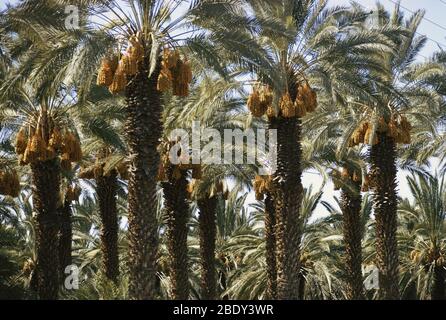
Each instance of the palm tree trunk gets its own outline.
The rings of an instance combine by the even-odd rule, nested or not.
[[[170,263],[170,277],[172,284],[172,298],[178,300],[187,300],[189,297],[189,283],[188,274],[189,270],[188,263],[188,250],[187,241],[189,213],[189,207],[187,197],[187,172],[182,170],[180,179],[173,178],[173,167],[171,166],[166,170],[168,181],[162,183],[164,198],[164,204],[167,216],[167,244]]]
[[[72,240],[73,236],[71,214],[71,204],[68,200],[64,200],[63,205],[59,209],[60,228],[59,233],[59,243],[58,241],[59,249],[59,257],[60,281],[62,285],[64,283],[65,273],[65,268],[72,264]]]
[[[353,181],[350,185],[342,188],[341,201],[341,208],[343,216],[343,235],[345,247],[345,271],[347,288],[346,293],[347,299],[354,300],[364,299],[364,292],[361,266],[362,262],[362,248],[361,205],[362,198],[360,192],[361,184]]]
[[[118,233],[118,221],[116,197],[117,195],[117,174],[115,170],[112,170],[108,176],[101,176],[96,179],[97,188],[96,188],[99,204],[101,223],[101,230],[100,234],[102,257],[102,266],[105,276],[116,283],[119,273]]]
[[[35,230],[36,234],[37,268],[37,280],[38,294],[40,299],[51,300],[58,298],[59,276],[58,236],[59,232],[58,207],[60,183],[60,168],[56,159],[43,162],[35,162],[31,164],[33,187],[33,203],[36,214],[35,220],[36,222]]]
[[[270,119],[269,128],[277,130],[277,169],[273,176],[273,197],[275,202],[276,222],[277,272],[277,299],[298,299],[299,270],[299,250],[301,234],[300,219],[300,207],[302,198],[303,190],[301,182],[301,122],[299,118],[285,118],[279,117]]]
[[[401,298],[403,300],[418,300],[417,289],[417,284],[416,280],[410,280],[410,281],[405,289],[402,293]]]
[[[139,72],[131,78],[126,88],[127,115],[126,132],[129,151],[129,159],[130,163],[128,188],[129,254],[129,298],[134,299],[153,299],[157,296],[156,283],[156,264],[158,244],[158,232],[156,190],[157,183],[156,179],[159,162],[159,155],[157,149],[162,131],[160,94],[157,90],[157,80],[160,70],[160,62],[149,79],[149,67],[148,56],[140,65]]]
[[[397,229],[397,197],[396,190],[397,186],[396,179],[397,172],[396,163],[396,150],[394,140],[383,133],[378,133],[379,142],[370,148],[370,159],[373,193],[373,202],[376,225],[376,246],[377,266],[379,270],[379,286],[380,296],[384,299],[400,299],[399,286],[399,276],[398,271],[399,262],[396,233]]]
[[[267,299],[277,299],[277,280],[276,257],[276,245],[275,226],[276,224],[274,202],[270,194],[268,193],[265,199],[265,225],[266,257],[267,279]]]
[[[201,296],[203,300],[212,300],[216,299],[216,288],[217,282],[216,275],[215,254],[216,232],[216,219],[217,197],[213,196],[214,197],[205,197],[196,201],[199,209],[199,233],[200,251],[202,272],[201,277]]]
[[[301,268],[301,270],[299,274],[299,300],[304,300],[305,298],[306,279],[307,272],[305,269]]]
[[[432,300],[445,300],[446,298],[446,270],[444,266],[437,266],[437,264],[434,268],[432,292]]]

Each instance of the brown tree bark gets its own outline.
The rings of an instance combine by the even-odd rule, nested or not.
[[[370,148],[370,173],[372,178],[373,196],[373,205],[376,223],[376,261],[379,272],[379,294],[384,299],[400,299],[399,284],[399,263],[396,233],[397,229],[397,195],[396,190],[397,186],[396,179],[397,172],[396,163],[396,149],[394,140],[383,133],[379,133],[378,138],[379,142]]]
[[[306,277],[307,272],[305,269],[301,268],[301,270],[299,274],[299,300],[304,300],[305,298],[306,279]]]
[[[38,161],[31,164],[33,188],[33,204],[35,212],[35,223],[37,262],[36,268],[37,276],[37,289],[39,298],[45,300],[53,300],[58,298],[59,284],[59,256],[58,239],[59,229],[58,208],[60,184],[60,167],[56,159],[42,162]]]
[[[201,298],[204,300],[213,300],[217,298],[216,293],[217,280],[216,275],[215,255],[216,229],[216,219],[217,197],[213,196],[214,197],[205,197],[196,201],[199,209],[199,234],[201,265]]]
[[[433,281],[432,288],[432,292],[431,296],[432,300],[445,300],[446,298],[446,270],[444,266],[435,266],[434,269]]]
[[[118,184],[116,171],[112,170],[108,176],[101,176],[96,179],[96,190],[99,203],[99,209],[101,220],[100,238],[101,240],[102,266],[105,276],[112,281],[116,282],[119,276],[119,264],[118,241],[118,232],[119,228],[118,223],[117,205],[116,201]]]
[[[277,299],[277,279],[276,256],[276,241],[275,230],[276,224],[274,202],[271,195],[267,194],[265,198],[265,230],[266,252],[267,283],[267,299]]]
[[[295,117],[291,118],[275,117],[270,119],[268,128],[277,130],[277,169],[273,176],[273,188],[272,192],[275,203],[276,223],[277,276],[277,299],[299,299],[299,267],[301,228],[300,223],[300,209],[303,192],[303,188],[301,182],[301,120]]]
[[[343,216],[343,237],[345,248],[345,254],[344,258],[345,262],[345,278],[347,286],[346,294],[348,300],[357,300],[364,299],[364,289],[362,275],[362,244],[361,207],[362,198],[360,192],[361,186],[359,182],[350,181],[350,185],[342,187],[341,202],[341,209]]]
[[[127,138],[129,154],[128,213],[129,227],[128,231],[129,243],[129,295],[131,299],[154,299],[157,295],[156,265],[158,245],[158,232],[156,190],[157,183],[156,179],[159,163],[159,155],[157,150],[162,132],[161,118],[162,108],[160,101],[161,94],[157,90],[157,81],[160,70],[160,62],[149,78],[149,57],[145,57],[144,62],[140,63],[139,72],[134,76],[130,78],[126,88],[127,118],[125,131]]]
[[[60,223],[59,238],[59,243],[58,241],[59,248],[58,252],[59,252],[60,281],[62,285],[66,276],[65,271],[66,267],[72,264],[72,241],[73,237],[72,224],[72,217],[71,204],[68,200],[64,200],[63,205],[59,209],[59,219]]]
[[[187,239],[188,231],[189,209],[187,187],[187,171],[181,171],[181,176],[178,180],[173,177],[173,165],[165,171],[168,178],[168,182],[162,182],[164,198],[164,202],[167,218],[167,244],[170,261],[169,271],[172,284],[172,297],[176,300],[187,300],[189,297],[189,279],[188,252]]]

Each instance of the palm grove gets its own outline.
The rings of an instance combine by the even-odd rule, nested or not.
[[[72,3],[62,0],[23,0],[1,12],[0,20],[0,195],[0,298],[33,299],[446,299],[446,188],[443,177],[443,133],[446,87],[446,54],[440,50],[427,60],[418,56],[428,39],[417,31],[425,13],[420,10],[408,16],[397,4],[391,12],[378,3],[372,13],[354,2],[348,7],[330,7],[325,0],[203,0],[181,1],[171,0],[77,1],[78,27],[68,26],[65,8]],[[205,126],[217,129],[274,129],[277,133],[277,170],[270,175],[258,175],[259,164],[172,164],[168,155],[174,143],[168,136],[174,128],[190,128],[197,119]],[[320,190],[302,186],[302,172],[317,174],[323,182]],[[410,195],[398,194],[397,170],[406,170]],[[66,279],[74,265],[82,275],[77,288],[67,287]],[[364,286],[370,265],[378,271],[378,287]],[[332,185],[336,191],[334,201],[323,200],[323,190]],[[430,169],[431,159],[440,163],[437,170]],[[194,151],[180,149],[184,156]]]

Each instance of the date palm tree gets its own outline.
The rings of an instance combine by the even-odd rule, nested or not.
[[[123,159],[124,155],[120,154],[110,147],[99,143],[99,148],[94,150],[95,154],[94,162],[88,166],[81,169],[78,174],[78,178],[83,179],[90,179],[94,180],[97,200],[99,208],[100,224],[100,234],[102,261],[101,268],[105,276],[110,280],[116,283],[120,274],[119,269],[118,234],[119,229],[117,197],[120,186],[119,183],[119,178],[125,180],[127,177],[127,168]],[[86,150],[90,147],[87,141]],[[113,150],[117,153],[113,155],[111,150]],[[87,162],[83,162],[84,166]]]
[[[169,274],[171,282],[172,291],[171,295],[173,299],[186,300],[189,298],[189,282],[188,249],[187,242],[189,214],[190,214],[187,189],[188,181],[188,170],[177,165],[173,165],[166,160],[161,163],[163,177],[159,177],[163,191],[165,217],[167,230],[166,231],[168,255],[170,259]],[[160,146],[165,149],[160,153],[165,157],[168,156],[172,143],[168,141]]]
[[[157,224],[155,214],[156,174],[159,164],[157,148],[162,131],[161,120],[162,107],[161,102],[162,91],[173,85],[174,95],[186,96],[191,76],[186,57],[178,54],[185,45],[199,53],[205,63],[215,66],[220,72],[224,69],[216,58],[218,52],[212,44],[226,41],[229,49],[236,47],[254,51],[245,38],[235,37],[228,31],[229,20],[221,20],[227,24],[223,29],[216,27],[223,12],[229,14],[235,3],[231,1],[218,2],[210,1],[193,1],[186,12],[182,12],[184,1],[168,1],[164,0],[150,1],[135,0],[119,1],[84,1],[79,3],[81,27],[79,31],[65,28],[60,15],[65,5],[70,5],[70,1],[40,1],[28,0],[17,7],[14,24],[24,29],[31,25],[33,30],[30,35],[50,45],[39,58],[38,72],[50,71],[59,79],[64,78],[76,82],[79,99],[87,92],[99,66],[99,60],[103,58],[98,79],[99,83],[109,85],[113,93],[122,93],[126,99],[126,134],[128,146],[129,175],[129,240],[130,296],[135,299],[152,299],[156,297]],[[186,28],[190,25],[216,28],[215,36],[202,33],[198,27]],[[36,31],[41,29],[51,30],[43,35]],[[48,17],[47,21],[41,22],[42,15]],[[121,60],[116,71],[117,58]],[[38,51],[31,56],[38,56]],[[27,21],[26,27],[22,22]]]
[[[16,72],[25,78],[29,79],[30,85],[39,85],[43,88],[49,88],[57,86],[57,82],[66,70],[63,65],[67,63],[67,52],[61,53],[63,49],[59,46],[60,51],[54,52],[52,63],[46,65],[40,58],[54,49],[58,41],[51,37],[60,31],[60,25],[64,20],[63,10],[53,2],[24,1],[19,5],[10,8],[2,21],[2,29],[7,35],[12,34],[11,39],[19,39],[20,41],[9,40],[9,50],[15,54],[13,59],[21,61]],[[72,225],[71,218],[71,204],[73,192],[78,193],[78,187],[67,186],[62,191],[61,201],[57,204],[61,225],[59,236],[59,264],[63,276],[65,266],[71,263]],[[74,108],[57,111],[59,117],[64,111],[71,119],[82,120],[78,122],[73,120],[70,125],[88,133],[103,134],[107,129],[102,119],[86,111],[85,107],[78,100]],[[69,180],[73,180],[72,167],[64,167],[62,173]],[[22,77],[11,78],[9,87],[5,86],[5,91],[9,91],[17,84],[16,80]],[[84,93],[82,102],[85,104],[92,103],[91,97]],[[73,87],[63,87],[66,92],[72,92]],[[42,22],[41,17],[45,15],[48,19]],[[74,111],[77,107],[82,107],[82,111]],[[98,100],[98,93],[93,96]],[[96,105],[104,107],[105,103]],[[71,95],[70,100],[76,100]],[[66,98],[69,94],[63,93]],[[30,29],[26,29],[30,26],[34,26]],[[32,28],[34,32],[28,32]],[[86,82],[85,86],[91,83]]]
[[[300,204],[303,192],[301,184],[302,161],[301,156],[301,129],[302,119],[307,112],[312,112],[317,104],[315,91],[311,87],[329,87],[329,91],[336,95],[345,85],[355,87],[359,77],[357,70],[368,64],[368,59],[358,59],[357,52],[364,50],[370,53],[377,49],[382,49],[388,42],[386,36],[387,30],[375,33],[365,32],[360,28],[356,28],[356,32],[352,33],[355,23],[366,19],[368,15],[357,7],[351,11],[341,7],[327,8],[327,1],[282,1],[273,3],[266,1],[247,1],[258,25],[254,29],[254,35],[268,53],[267,58],[268,64],[254,69],[260,85],[266,86],[266,92],[271,91],[265,102],[272,103],[267,109],[261,101],[256,107],[256,87],[251,98],[252,111],[254,115],[267,114],[270,129],[277,130],[277,169],[272,176],[272,190],[275,207],[277,255],[277,298],[282,299],[297,299],[298,295],[299,245],[299,227]]]
[[[444,239],[445,227],[445,212],[444,207],[445,191],[443,179],[436,174],[432,175],[427,172],[423,173],[419,172],[407,177],[409,188],[413,198],[413,202],[405,198],[397,210],[401,217],[403,225],[408,229],[404,232],[410,232],[411,243],[408,256],[406,258],[410,264],[414,264],[414,280],[418,279],[420,296],[423,298],[429,297],[434,300],[442,300],[446,299],[446,276],[445,259],[446,255]],[[428,288],[424,291],[422,288]]]
[[[201,274],[201,282],[200,299],[211,300],[217,298],[217,278],[215,257],[217,206],[225,179],[230,178],[250,184],[247,168],[237,165],[206,164],[208,159],[201,157],[202,165],[188,164],[173,165],[163,162],[165,179],[162,183],[166,208],[168,212],[168,224],[167,228],[169,253],[173,266],[170,275],[175,298],[175,291],[181,291],[176,278],[182,279],[183,294],[179,298],[187,298],[186,289],[189,272],[187,254],[188,250],[186,241],[188,230],[187,224],[189,220],[190,211],[187,206],[190,200],[195,202],[198,210]],[[167,140],[173,129],[180,128],[190,130],[194,121],[200,121],[202,128],[210,128],[218,130],[222,136],[225,129],[245,129],[246,111],[242,112],[244,100],[238,96],[242,93],[240,83],[227,79],[223,78],[213,71],[202,66],[197,58],[192,58],[194,73],[200,76],[201,82],[192,88],[189,97],[178,100],[165,98],[164,127],[164,134]],[[185,152],[182,148],[181,152],[192,153],[188,145]]]
[[[361,192],[361,185],[360,180],[349,179],[342,187],[341,200],[341,210],[343,214],[343,222],[345,249],[345,254],[347,270],[346,269],[347,295],[347,299],[364,299],[362,275],[362,252],[361,241],[362,237],[361,222],[361,205],[362,201]],[[350,171],[352,169],[343,168]]]
[[[60,193],[61,175],[63,168],[71,167],[71,163],[80,160],[82,155],[79,140],[72,128],[72,124],[63,112],[67,107],[64,103],[65,96],[58,94],[53,98],[48,96],[39,99],[32,90],[25,83],[11,93],[9,89],[3,92],[1,121],[16,135],[15,149],[21,165],[30,165],[33,187],[33,204],[35,212],[37,259],[37,279],[39,298],[44,299],[56,299],[58,295],[59,282],[58,278],[59,270],[58,244],[59,226],[59,214],[58,209],[61,203]]]
[[[118,236],[119,227],[118,214],[118,193],[128,176],[128,168],[125,160],[126,146],[122,140],[124,116],[123,117],[124,100],[113,96],[102,88],[94,85],[84,99],[78,102],[71,112],[71,116],[77,119],[78,129],[84,133],[84,150],[91,157],[86,157],[82,163],[76,178],[91,180],[95,182],[96,198],[99,205],[99,212],[101,220],[100,227],[102,262],[101,268],[106,277],[116,283],[120,274],[119,267]]]
[[[392,13],[386,12],[382,6],[378,5],[376,11],[379,18],[376,22],[376,27],[388,26],[397,30],[404,30],[394,37],[394,53],[383,53],[374,55],[373,59],[382,64],[383,68],[370,73],[368,95],[352,97],[350,102],[359,121],[351,126],[356,128],[350,141],[350,146],[356,145],[362,142],[370,145],[369,152],[370,174],[376,224],[376,261],[380,274],[380,296],[385,299],[399,299],[399,265],[396,233],[397,227],[397,181],[396,176],[397,144],[410,144],[410,131],[413,126],[426,127],[425,116],[430,113],[432,109],[438,109],[440,100],[438,94],[426,81],[434,75],[443,72],[439,65],[430,61],[423,63],[417,63],[415,59],[426,42],[426,38],[417,34],[418,27],[423,18],[424,12],[419,10],[406,20],[398,4]]]
[[[368,191],[367,179],[367,168],[365,156],[362,148],[355,149],[351,148],[347,149],[339,148],[345,138],[345,129],[354,120],[349,112],[336,103],[330,95],[321,95],[320,108],[307,118],[305,132],[307,136],[312,137],[310,141],[306,141],[307,149],[311,150],[311,158],[313,166],[322,165],[332,171],[329,175],[336,190],[340,190],[339,204],[342,214],[343,248],[342,260],[345,264],[345,272],[343,276],[346,286],[345,292],[347,300],[365,299],[362,272],[362,264],[363,260],[362,249],[363,230],[362,207],[362,192]]]
[[[322,192],[315,192],[310,188],[305,190],[305,197],[302,205],[303,211],[301,250],[301,269],[299,273],[299,299],[338,299],[343,297],[343,287],[340,278],[339,270],[335,269],[333,261],[338,261],[342,252],[331,244],[334,232],[332,224],[341,225],[338,221],[329,216],[325,218],[316,218],[317,205],[324,204],[321,200]],[[228,237],[227,242],[224,248],[228,255],[233,257],[235,266],[229,275],[226,293],[231,299],[262,299],[269,298],[268,269],[264,266],[267,261],[265,235],[263,229],[256,227],[261,220],[263,224],[265,206],[263,201],[252,204],[252,211],[247,221],[248,223]]]

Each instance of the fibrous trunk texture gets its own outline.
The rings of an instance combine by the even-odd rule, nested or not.
[[[301,182],[301,145],[300,141],[301,131],[301,122],[299,118],[285,118],[280,117],[270,119],[269,128],[277,130],[277,169],[273,176],[273,188],[272,192],[275,204],[276,222],[277,277],[277,299],[298,299],[299,267],[301,229],[299,216],[303,190]]]
[[[384,299],[400,299],[399,286],[399,262],[396,233],[397,229],[397,195],[396,190],[397,186],[396,179],[397,172],[396,163],[396,150],[393,138],[389,137],[383,132],[378,135],[378,143],[372,146],[370,150],[370,173],[372,177],[373,193],[373,205],[376,223],[376,261],[379,272],[379,290],[380,296]]]
[[[60,184],[60,167],[56,160],[50,160],[43,162],[39,161],[31,164],[33,187],[33,204],[36,215],[35,220],[36,224],[35,229],[36,234],[37,268],[37,290],[40,299],[51,300],[58,298],[59,278],[59,261],[58,238],[59,230],[58,207]]]
[[[117,192],[118,184],[116,171],[112,170],[108,176],[101,176],[96,179],[97,189],[97,195],[98,197],[101,221],[100,237],[101,241],[102,263],[103,272],[107,278],[115,282],[117,281],[119,274],[118,232],[117,198]]]
[[[307,272],[305,269],[301,268],[301,270],[299,274],[299,300],[304,300],[305,298],[306,279]]]
[[[149,79],[149,69],[148,56],[140,65],[139,72],[131,78],[126,88],[127,118],[125,131],[126,131],[129,153],[128,211],[129,229],[129,298],[134,299],[154,299],[157,294],[156,265],[158,242],[158,224],[156,216],[157,207],[156,194],[156,179],[159,163],[159,155],[157,149],[162,131],[160,94],[157,90],[157,80],[160,70],[159,62]]]
[[[364,291],[362,275],[362,243],[361,208],[361,203],[362,199],[360,191],[361,186],[360,183],[351,181],[350,185],[342,188],[341,201],[341,209],[343,216],[343,236],[345,248],[345,254],[344,258],[345,264],[345,274],[347,287],[346,292],[347,299],[354,300],[364,299]]]
[[[172,285],[172,298],[178,300],[185,300],[189,298],[189,282],[188,275],[189,271],[188,262],[188,252],[187,239],[188,231],[189,209],[187,187],[187,172],[182,170],[181,175],[177,180],[173,176],[173,168],[171,167],[166,170],[168,181],[162,183],[164,199],[164,203],[167,220],[167,245],[170,265],[169,266],[170,277]]]
[[[445,288],[446,284],[446,270],[444,266],[437,266],[437,264],[434,268],[432,291],[432,300],[445,300],[446,298],[446,292]]]
[[[59,219],[60,223],[59,238],[59,266],[61,278],[60,281],[63,285],[65,276],[65,271],[66,267],[72,264],[72,240],[73,236],[71,214],[71,204],[68,200],[64,200],[63,205],[59,209]]]
[[[217,197],[213,196],[214,197],[205,197],[197,201],[199,212],[199,237],[200,247],[201,269],[201,298],[204,300],[211,300],[216,299],[216,289],[217,281],[216,276],[215,253],[216,231],[216,219]]]
[[[277,280],[276,257],[276,243],[275,228],[276,224],[274,202],[271,195],[268,193],[265,199],[265,230],[266,252],[267,283],[267,299],[277,299]]]

